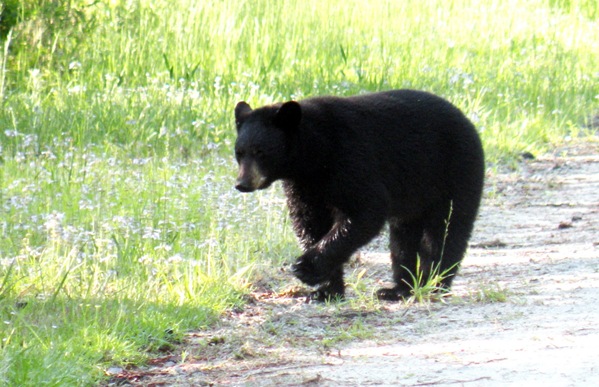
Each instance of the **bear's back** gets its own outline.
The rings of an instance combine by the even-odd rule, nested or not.
[[[449,195],[462,186],[481,187],[484,176],[484,157],[479,136],[474,126],[459,109],[447,101],[430,93],[413,90],[395,90],[349,97],[318,97],[300,101],[304,115],[301,130],[314,134],[319,133],[312,139],[327,139],[328,145],[317,148],[327,150],[326,163],[341,179],[356,181],[353,189],[370,184],[382,184],[389,197],[401,197],[402,201],[395,201],[392,207],[399,206],[392,212],[407,213],[409,208],[418,209],[438,198]],[[306,147],[313,148],[315,141]],[[303,160],[308,163],[311,157]]]

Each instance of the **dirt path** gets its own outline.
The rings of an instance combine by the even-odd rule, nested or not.
[[[599,385],[599,192],[599,143],[561,149],[554,155],[526,162],[518,172],[495,173],[488,178],[487,193],[468,255],[454,284],[453,296],[442,301],[423,304],[390,304],[373,301],[372,292],[389,278],[389,264],[384,241],[376,240],[349,270],[350,301],[335,305],[305,304],[302,299],[264,289],[254,294],[255,302],[223,319],[221,326],[212,331],[189,335],[183,360],[181,352],[155,361],[153,365],[143,369],[123,372],[111,381],[111,385],[321,385],[330,386],[385,385],[425,386],[434,385],[498,386],[511,385],[568,386]],[[290,281],[289,274],[282,273],[281,281]]]

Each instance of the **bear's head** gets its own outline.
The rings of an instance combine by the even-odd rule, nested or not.
[[[239,102],[235,109],[235,120],[237,131],[237,139],[235,145],[235,156],[240,169],[236,182],[235,188],[242,192],[249,192],[267,188],[275,181],[286,177],[289,171],[289,158],[293,135],[298,129],[302,115],[300,104],[294,101],[290,101],[286,103],[262,107],[254,110],[245,102]]]

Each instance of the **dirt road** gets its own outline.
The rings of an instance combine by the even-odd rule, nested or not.
[[[349,271],[350,301],[339,305],[308,305],[301,299],[263,289],[254,293],[255,301],[243,310],[232,312],[216,330],[188,335],[184,360],[180,352],[155,361],[144,369],[124,371],[110,382],[114,385],[297,385],[352,386],[358,385],[405,386],[454,385],[478,386],[533,385],[546,386],[599,386],[599,211],[599,143],[559,149],[555,154],[524,162],[517,172],[490,172],[487,181],[486,196],[467,257],[454,283],[453,296],[440,301],[422,304],[380,303],[372,299],[372,292],[389,278],[389,263],[384,240],[374,241]],[[282,275],[289,282],[289,273]]]

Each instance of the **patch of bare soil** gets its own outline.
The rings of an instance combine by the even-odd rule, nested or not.
[[[423,304],[405,303],[380,303],[372,298],[374,290],[389,279],[390,266],[385,242],[380,239],[371,244],[348,271],[349,301],[337,305],[308,304],[292,290],[287,293],[276,293],[265,288],[252,294],[254,301],[242,310],[232,312],[213,330],[189,334],[186,344],[177,353],[155,361],[142,369],[124,371],[110,381],[110,385],[179,386],[204,385],[321,385],[328,386],[385,385],[425,386],[436,385],[517,385],[538,386],[599,385],[599,188],[599,145],[594,143],[561,149],[554,154],[534,160],[525,160],[517,172],[497,172],[488,176],[486,194],[469,252],[454,283],[453,295],[440,301]],[[290,273],[283,273],[285,281],[292,281]]]

